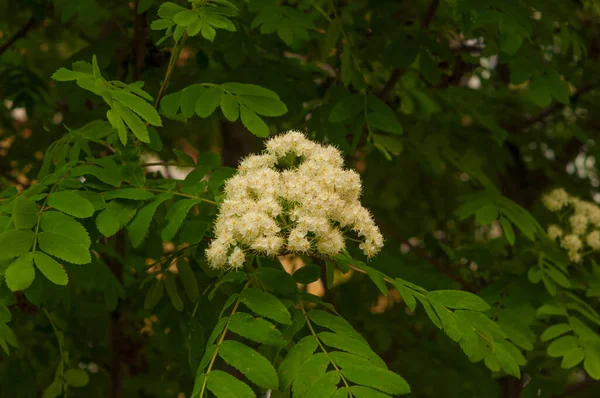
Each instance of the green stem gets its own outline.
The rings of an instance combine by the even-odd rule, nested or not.
[[[138,188],[149,192],[170,193],[171,193],[177,196],[180,196],[193,199],[197,199],[214,205],[218,205],[218,203],[214,201],[208,199],[193,195],[162,189],[146,188],[142,187],[144,188]]]
[[[241,293],[247,288],[248,288],[252,280],[253,279],[249,279],[244,286],[238,297],[230,314],[223,330],[221,334],[217,343],[215,351],[213,355],[206,371],[199,397],[202,398],[206,390],[208,375],[210,372],[218,354],[219,348],[223,342],[225,338],[231,318],[236,312],[238,308],[241,301]]]
[[[340,368],[337,366],[320,340],[316,332],[313,327],[308,315],[304,307],[303,302],[300,298],[299,300],[300,308],[305,318],[310,331],[317,341],[318,344],[322,351],[327,357],[332,365],[339,375],[349,392],[350,392],[350,387],[347,381],[343,375]]]
[[[166,74],[161,86],[154,105],[154,109],[158,109],[161,101],[166,91],[167,86],[171,76],[174,70],[180,53],[186,38],[186,36],[183,36],[180,41],[176,43],[171,54]]]
[[[41,217],[46,207],[48,201],[50,197],[56,188],[64,179],[70,175],[70,171],[69,171],[59,179],[52,187],[50,191],[46,196],[42,204],[38,213],[35,229],[35,234],[33,243],[32,247],[32,251],[35,252],[37,247],[38,236],[39,230],[41,223]]]

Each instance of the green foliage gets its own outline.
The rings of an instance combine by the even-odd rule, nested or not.
[[[0,397],[190,396],[195,397],[385,397],[409,394],[416,397],[597,396],[600,377],[600,265],[588,232],[580,233],[582,261],[575,261],[564,242],[548,239],[547,225],[574,226],[572,209],[550,214],[539,199],[553,187],[564,187],[572,195],[597,202],[598,52],[598,6],[592,1],[349,1],[201,0],[102,2],[95,0],[0,0],[0,305]],[[224,199],[223,184],[235,174],[239,159],[263,149],[264,139],[287,129],[303,130],[310,139],[340,148],[347,167],[359,172],[364,187],[361,198],[385,236],[384,251],[366,262],[352,238],[338,255],[321,259],[307,256],[268,258],[249,251],[243,270],[212,270],[205,258],[207,243],[216,237],[212,227]],[[585,228],[598,227],[591,214]]]

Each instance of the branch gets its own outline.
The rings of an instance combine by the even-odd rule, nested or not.
[[[563,109],[566,105],[562,103],[556,102],[551,105],[547,107],[535,115],[526,118],[511,125],[504,127],[508,130],[513,132],[517,132],[534,124],[542,121],[547,117],[554,113]],[[578,100],[580,96],[596,88],[598,83],[587,83],[577,90],[570,98],[570,104]]]
[[[430,25],[436,13],[438,7],[440,3],[440,0],[432,0],[428,8],[425,16],[421,24],[422,28],[425,29],[429,28]]]
[[[0,56],[13,45],[17,41],[25,36],[28,32],[32,28],[37,25],[38,21],[32,16],[29,21],[24,25],[12,36],[3,44],[0,47]]]
[[[387,97],[391,91],[395,86],[402,74],[402,72],[399,68],[395,68],[392,72],[391,76],[378,96],[382,101],[386,101]],[[432,0],[422,21],[421,25],[423,29],[428,29],[436,13],[438,7],[440,3],[440,0]]]

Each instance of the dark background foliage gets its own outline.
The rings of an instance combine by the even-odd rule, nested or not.
[[[333,287],[322,286],[320,292],[370,343],[391,369],[406,378],[415,397],[595,397],[600,387],[580,365],[563,370],[560,359],[546,355],[548,343],[540,340],[543,330],[559,321],[535,313],[544,304],[558,299],[547,286],[529,281],[528,270],[537,263],[542,239],[528,239],[526,230],[556,222],[538,201],[550,188],[561,187],[587,200],[597,199],[596,141],[600,124],[599,75],[600,37],[600,4],[595,0],[436,0],[412,1],[266,0],[232,1],[239,8],[234,31],[219,28],[213,42],[203,33],[178,43],[151,26],[162,3],[158,0],[115,1],[79,0],[0,0],[0,188],[24,190],[36,184],[47,149],[69,129],[76,130],[95,120],[106,120],[107,105],[102,98],[73,84],[50,79],[54,72],[77,61],[91,62],[94,55],[104,78],[129,83],[145,81],[144,90],[156,98],[162,86],[166,89],[161,112],[163,127],[156,127],[163,146],[149,149],[154,157],[141,163],[181,164],[208,151],[219,153],[223,166],[234,167],[244,155],[262,150],[262,139],[239,120],[232,122],[218,109],[206,118],[167,110],[168,98],[193,84],[237,82],[259,85],[275,92],[287,108],[286,114],[263,118],[272,134],[291,129],[304,130],[310,138],[335,145],[343,151],[348,165],[361,173],[364,186],[363,204],[372,211],[387,240],[383,253],[367,264],[393,278],[400,277],[430,290],[460,289],[481,295],[493,308],[489,314],[525,353],[520,379],[482,362],[472,363],[453,340],[431,323],[422,306],[411,312],[396,290],[385,296],[360,272]],[[225,283],[210,302],[205,294],[195,304],[187,300],[182,312],[174,311],[172,302],[164,298],[151,310],[144,309],[147,287],[139,288],[149,266],[175,250],[174,245],[162,245],[155,225],[141,250],[119,247],[122,232],[107,240],[98,234],[92,247],[105,247],[102,259],[83,266],[67,266],[70,283],[64,288],[46,282],[39,301],[0,286],[0,303],[12,311],[10,326],[17,336],[20,347],[0,356],[0,397],[38,397],[53,382],[60,357],[54,327],[62,330],[69,363],[88,370],[91,381],[86,387],[68,390],[71,397],[189,397],[204,345],[227,298],[240,287]],[[460,218],[454,210],[471,200],[462,195],[482,191],[529,211],[509,220],[517,235],[513,244],[498,223],[503,211]],[[206,271],[201,249],[189,255],[201,293],[213,286],[218,275]],[[570,269],[569,279],[585,283],[600,276],[590,271]],[[596,311],[599,301],[583,287],[575,292]],[[214,209],[201,208],[192,221],[210,222]],[[104,144],[92,143],[92,150],[97,157],[111,154]],[[174,51],[179,52],[167,85],[165,78]],[[156,221],[165,219],[165,210],[158,210]],[[597,322],[587,325],[598,333]],[[147,169],[148,180],[157,177]]]

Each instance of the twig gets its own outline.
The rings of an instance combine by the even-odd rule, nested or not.
[[[37,25],[38,21],[33,17],[31,17],[28,22],[24,25],[3,44],[0,47],[0,56],[17,41],[25,36],[28,32],[32,28]]]
[[[154,107],[158,109],[161,101],[165,93],[168,83],[176,65],[179,54],[182,48],[183,44],[185,40],[185,35],[181,40],[176,43],[173,49],[170,59],[166,74],[156,99]]]
[[[435,15],[437,10],[440,3],[440,0],[432,0],[428,8],[425,16],[422,21],[421,25],[423,29],[428,29]]]
[[[384,87],[378,96],[382,101],[386,101],[387,98],[392,89],[394,88],[402,74],[402,72],[399,68],[395,68],[389,78]],[[432,0],[422,21],[421,25],[423,29],[428,29],[433,20],[440,3],[440,0]]]
[[[566,106],[563,103],[555,102],[538,113],[532,116],[524,118],[524,119],[513,124],[505,127],[508,131],[517,132],[538,122],[542,121],[547,117],[556,112],[561,110]],[[570,98],[570,103],[574,102],[582,95],[596,88],[598,83],[587,83],[577,90]]]

